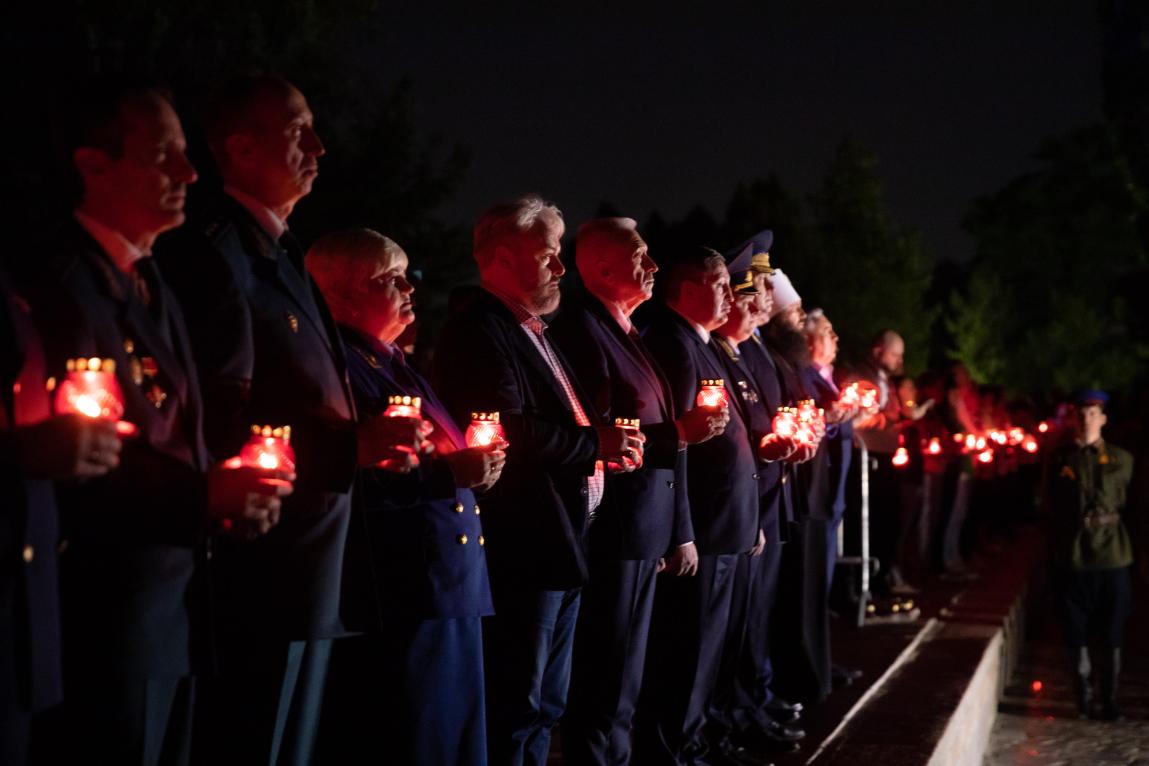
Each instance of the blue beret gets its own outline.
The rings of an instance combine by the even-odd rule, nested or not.
[[[1082,407],[1094,405],[1103,407],[1109,402],[1109,397],[1104,391],[1095,389],[1093,390],[1087,390],[1079,392],[1077,399],[1077,404]]]

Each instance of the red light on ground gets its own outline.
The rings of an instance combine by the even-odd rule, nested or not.
[[[1031,685],[1031,688],[1034,693],[1040,693],[1043,689],[1043,682],[1039,680],[1034,680]]]

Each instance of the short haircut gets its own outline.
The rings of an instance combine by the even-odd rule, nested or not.
[[[490,252],[494,246],[505,242],[508,237],[515,237],[532,229],[544,215],[550,214],[562,221],[562,212],[552,203],[545,200],[537,194],[531,193],[519,197],[511,201],[496,204],[483,213],[476,222],[473,229],[473,252],[475,259],[481,266],[488,261]]]
[[[677,300],[682,284],[687,281],[700,282],[704,275],[717,265],[725,265],[725,258],[717,251],[705,246],[690,246],[677,249],[665,260],[665,265],[659,264],[665,275],[661,281],[663,299],[672,301]]]
[[[52,139],[56,163],[72,195],[78,197],[82,190],[82,183],[74,165],[74,153],[78,148],[100,149],[116,159],[123,153],[123,140],[128,128],[125,106],[144,105],[157,97],[171,103],[172,99],[170,91],[158,82],[144,77],[124,74],[105,74],[88,79],[72,92],[64,94],[55,107],[52,129]]]
[[[896,331],[887,328],[879,332],[873,339],[871,343],[871,350],[875,351],[883,349],[896,338],[902,337]]]
[[[806,318],[804,324],[804,332],[808,335],[814,334],[817,330],[821,320],[828,320],[825,315],[824,310],[820,308],[813,308],[806,312]]]
[[[306,253],[306,265],[328,302],[336,306],[352,295],[355,286],[370,277],[381,253],[387,266],[402,250],[393,240],[373,230],[366,228],[354,228],[330,233],[319,238]]]
[[[623,217],[594,218],[582,224],[577,231],[575,249],[575,261],[581,271],[588,258],[602,251],[605,246],[630,241],[631,235],[637,232],[637,223],[634,219]]]
[[[217,89],[211,97],[203,114],[203,125],[208,141],[219,161],[219,147],[228,136],[242,132],[249,127],[253,109],[268,95],[285,95],[296,88],[279,75],[259,73],[240,75],[227,81]]]

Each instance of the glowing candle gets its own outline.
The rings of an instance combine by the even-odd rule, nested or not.
[[[1031,436],[1027,436],[1023,444],[1023,449],[1028,453],[1033,454],[1037,452],[1039,448],[1037,441]]]
[[[965,439],[965,435],[960,432],[953,434],[953,439],[955,443],[961,444]]]
[[[1023,429],[1019,427],[1014,427],[1009,430],[1008,437],[1009,444],[1014,445],[1022,444],[1025,439],[1025,433]]]
[[[248,467],[271,471],[280,471],[291,473],[295,471],[295,453],[290,444],[291,434],[290,426],[277,427],[253,425],[251,429],[251,435],[240,451],[238,457],[231,459],[224,464],[230,467]]]
[[[640,427],[640,419],[636,418],[614,418],[614,425],[626,431],[631,435],[638,434]],[[631,469],[641,467],[642,463],[642,456],[639,452],[634,460],[628,456],[623,457],[626,467]]]
[[[388,417],[394,417],[421,418],[421,400],[419,396],[397,395],[388,397],[388,406],[382,415]]]
[[[790,439],[795,437],[798,430],[798,422],[796,412],[793,408],[787,407],[779,407],[775,416],[772,421],[772,432],[782,438]]]
[[[861,397],[857,383],[853,383],[842,390],[839,401],[846,406],[855,406],[859,404]]]
[[[932,437],[929,441],[924,451],[926,455],[936,456],[942,454],[942,446],[938,437]]]
[[[1049,423],[1043,421],[1038,424],[1038,431],[1043,434],[1048,432],[1050,429]]]
[[[907,449],[904,447],[898,447],[892,459],[892,463],[895,468],[904,468],[909,464],[910,458]]]
[[[500,416],[498,412],[471,412],[471,422],[466,431],[465,440],[468,447],[486,447],[499,440],[505,440],[504,430],[500,423]]]
[[[123,393],[115,377],[115,360],[93,358],[87,359],[69,359],[66,364],[67,374],[57,386],[55,392],[54,405],[57,413],[75,413],[94,418],[103,418],[116,421],[116,431],[123,436],[133,436],[138,430],[134,424],[121,420],[124,413]]]
[[[696,400],[696,406],[711,409],[721,409],[729,406],[723,379],[701,379]]]
[[[994,454],[992,449],[984,449],[977,454],[977,459],[980,463],[987,464],[992,463],[994,459]]]

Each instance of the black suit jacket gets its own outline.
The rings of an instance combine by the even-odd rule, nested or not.
[[[151,281],[152,311],[139,302],[129,281],[77,224],[69,224],[27,290],[33,318],[43,339],[48,371],[59,378],[65,374],[65,359],[79,357],[112,358],[116,364],[116,379],[124,393],[125,419],[139,427],[140,435],[124,442],[120,466],[102,479],[60,486],[64,540],[60,561],[66,673],[84,675],[118,672],[139,676],[179,676],[190,671],[189,586],[206,525],[206,471],[208,459],[201,432],[201,403],[194,364],[181,313],[171,293],[158,277]],[[133,379],[133,359],[157,370],[154,379]],[[190,602],[196,618],[204,617],[200,600]],[[152,384],[167,396],[157,406]],[[143,261],[138,268],[154,271]]]
[[[646,439],[643,468],[633,472],[608,475],[606,496],[590,529],[590,555],[613,559],[652,560],[663,556],[676,547],[694,540],[685,493],[685,450],[679,450],[674,405],[668,381],[641,342],[628,336],[600,301],[583,290],[564,298],[561,312],[552,325],[554,335],[569,360],[601,424],[612,425],[615,417],[638,418]]]
[[[341,340],[320,294],[303,267],[301,251],[290,252],[267,234],[246,210],[226,196],[202,218],[186,227],[157,252],[161,267],[184,307],[208,409],[205,426],[209,447],[218,460],[237,454],[253,425],[291,425],[298,477],[294,493],[283,501],[281,521],[269,534],[249,544],[218,539],[213,564],[214,597],[225,645],[250,647],[251,635],[290,640],[338,636],[344,633],[339,611],[344,544],[351,511],[350,491],[357,464],[353,406]]]
[[[756,450],[752,444],[745,413],[736,390],[714,347],[705,343],[691,325],[674,311],[660,305],[652,313],[651,323],[643,333],[644,340],[670,382],[676,408],[681,411],[694,407],[700,379],[721,378],[726,381],[731,417],[724,434],[687,448],[687,481],[691,518],[700,555],[732,554],[747,551],[756,544],[759,525]]]
[[[62,696],[59,596],[57,570],[58,518],[54,488],[49,481],[28,478],[18,469],[13,446],[4,432],[4,458],[0,463],[0,721],[56,704]],[[44,384],[46,377],[42,347],[21,301],[12,299],[5,283],[0,286],[0,397],[4,430],[37,422],[52,414]]]
[[[549,367],[510,310],[500,300],[483,289],[475,289],[445,323],[436,350],[434,369],[435,389],[461,429],[468,426],[471,411],[499,412],[510,445],[501,479],[483,498],[483,519],[496,612],[501,592],[523,588],[565,589],[581,585],[586,579],[584,540],[587,512],[587,477],[593,473],[599,442],[593,428],[577,426],[567,399]],[[586,397],[575,391],[587,412],[593,412]],[[567,373],[577,390],[577,380],[566,364]]]

